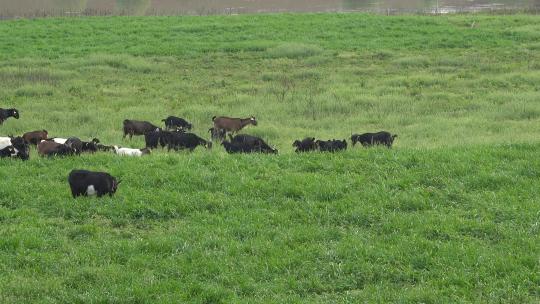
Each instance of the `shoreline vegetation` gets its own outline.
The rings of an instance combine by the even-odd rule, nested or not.
[[[156,124],[169,115],[181,116],[194,124],[193,132],[208,139],[213,116],[257,117],[258,124],[241,131],[258,136],[279,149],[279,155],[228,155],[217,142],[211,150],[168,153],[157,149],[143,158],[123,158],[107,153],[59,158],[40,158],[33,147],[30,161],[0,160],[0,302],[235,303],[286,303],[417,302],[430,303],[483,302],[534,303],[540,300],[540,216],[540,42],[540,17],[531,15],[506,15],[383,16],[370,14],[275,14],[195,17],[111,17],[26,19],[0,21],[0,107],[19,109],[20,119],[7,119],[0,128],[0,137],[46,128],[50,137],[100,138],[102,143],[142,149],[145,139],[122,140],[123,119],[146,120]],[[352,134],[382,130],[398,134],[392,149],[354,147],[340,153],[293,153],[292,141],[306,137],[349,139]],[[72,199],[66,177],[72,169],[106,171],[123,181],[114,197]]]
[[[102,9],[92,8],[82,8],[78,7],[70,8],[59,8],[28,10],[23,12],[11,11],[8,7],[0,11],[0,20],[47,18],[59,18],[66,17],[70,18],[83,17],[105,17],[132,16],[161,17],[202,16],[228,16],[262,14],[367,14],[393,16],[403,16],[412,15],[423,16],[478,15],[518,15],[522,14],[533,15],[538,15],[540,11],[540,5],[516,6],[495,4],[492,6],[436,6],[421,8],[392,8],[388,7],[374,8],[329,8],[321,11],[306,9],[286,9],[272,8],[260,9],[241,7],[228,7],[216,8],[198,7],[190,9],[176,9],[172,8],[162,9],[142,7],[115,8]]]

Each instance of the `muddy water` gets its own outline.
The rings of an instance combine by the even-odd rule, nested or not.
[[[416,12],[433,13],[444,13],[489,10],[527,10],[535,12],[540,9],[540,0],[400,0],[0,0],[0,17],[2,18],[85,15],[196,15],[219,14],[261,13],[276,12],[318,12],[337,11],[341,12],[356,11],[371,11],[385,13]]]

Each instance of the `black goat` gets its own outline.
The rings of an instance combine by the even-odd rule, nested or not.
[[[383,145],[391,148],[394,140],[398,136],[385,131],[379,131],[381,132],[373,133],[355,134],[351,136],[352,145],[355,146],[356,143],[359,142],[365,147],[370,147],[376,145]]]
[[[16,109],[15,108],[7,109],[0,108],[0,125],[2,125],[4,121],[8,119],[10,117],[14,117],[15,119],[19,119],[19,111]]]

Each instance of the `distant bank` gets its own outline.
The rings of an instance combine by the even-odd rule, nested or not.
[[[33,0],[26,1],[10,0],[2,0],[0,4],[0,19],[49,17],[70,16],[97,16],[120,15],[138,16],[147,15],[220,15],[254,13],[299,12],[369,12],[385,14],[406,14],[410,13],[431,14],[463,13],[478,12],[509,13],[519,12],[537,14],[540,9],[540,2],[533,0],[523,0],[519,1],[507,0],[471,0],[467,1],[459,0],[430,0],[426,1],[404,0],[224,0],[220,1],[206,0],[187,0],[183,1],[165,0],[134,0],[130,1],[120,0]]]

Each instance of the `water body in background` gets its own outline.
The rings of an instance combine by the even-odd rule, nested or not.
[[[540,0],[398,0],[0,0],[0,18],[61,16],[94,15],[195,15],[287,12],[347,12],[364,11],[384,13],[405,13],[409,12],[430,13],[442,13],[488,11],[521,10],[536,12],[540,10]]]

